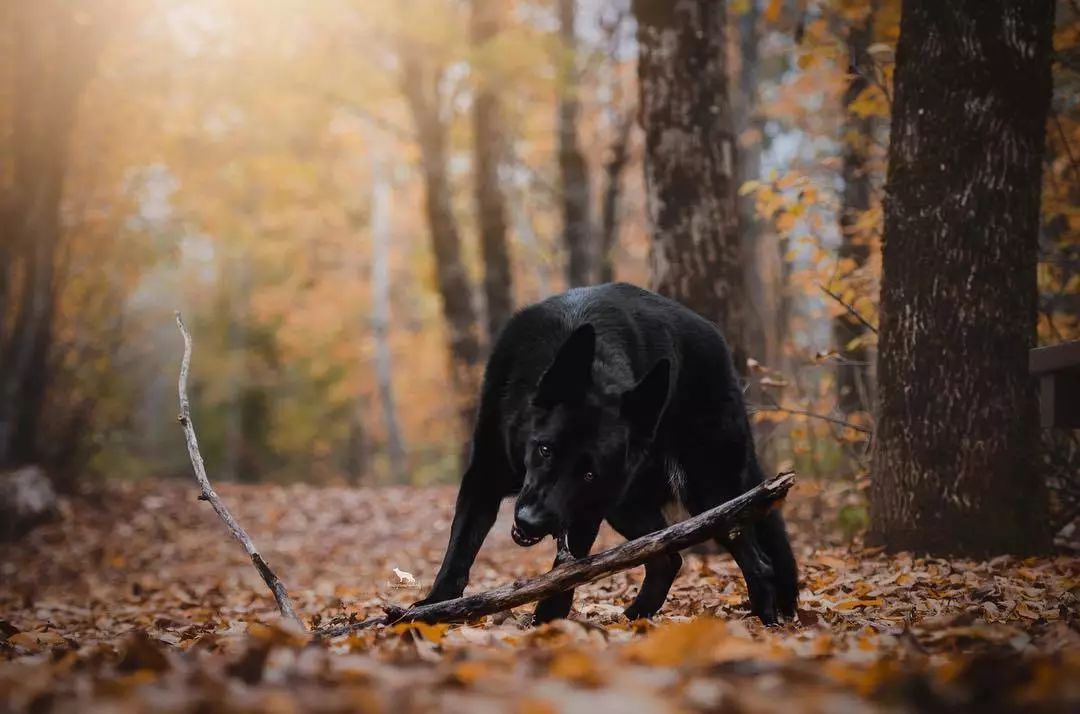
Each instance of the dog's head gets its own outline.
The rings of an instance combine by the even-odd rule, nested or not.
[[[622,494],[625,484],[641,463],[654,436],[668,396],[670,366],[667,359],[660,360],[638,383],[621,392],[603,391],[594,382],[593,364],[596,350],[596,332],[590,323],[577,328],[566,340],[538,384],[533,398],[525,457],[526,475],[516,506],[512,536],[519,545],[532,546],[548,534],[557,536],[572,523],[601,518]]]

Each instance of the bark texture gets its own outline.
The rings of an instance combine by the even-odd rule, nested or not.
[[[871,207],[872,190],[869,152],[877,123],[873,116],[860,116],[850,108],[870,84],[868,78],[875,69],[867,51],[872,42],[876,1],[870,7],[865,18],[850,28],[847,40],[849,60],[849,77],[844,96],[845,116],[842,139],[844,148],[842,170],[843,188],[840,216],[841,241],[838,252],[839,259],[849,258],[854,261],[856,269],[861,268],[869,257],[870,247],[856,229],[857,220]],[[838,408],[845,413],[869,409],[872,404],[869,369],[842,363],[837,369]],[[871,356],[868,349],[861,344],[846,351],[845,346],[865,332],[865,328],[848,313],[836,317],[834,325],[834,341],[848,362],[867,363]]]
[[[640,115],[646,138],[645,163],[648,209],[652,231],[652,286],[658,292],[679,301],[721,326],[733,349],[739,372],[745,372],[747,297],[745,293],[736,201],[737,184],[736,147],[726,65],[726,7],[721,0],[634,0],[634,10],[638,20]]]
[[[1053,0],[904,0],[898,48],[885,217],[878,379],[880,402],[871,496],[872,537],[892,550],[907,549],[937,553],[981,554],[1040,550],[1048,544],[1046,491],[1037,460],[1038,425],[1034,386],[1027,370],[1027,354],[1035,339],[1037,234],[1039,222],[1041,166],[1051,86]]]
[[[499,184],[499,165],[504,152],[504,139],[501,128],[501,110],[497,89],[488,73],[483,72],[484,62],[479,62],[481,66],[473,109],[475,202],[484,267],[484,286],[487,314],[487,334],[492,342],[513,313],[513,283],[507,237],[507,213],[504,196]],[[501,0],[473,0],[470,28],[471,42],[478,53],[483,52],[485,46],[499,31],[504,4]]]
[[[451,375],[459,401],[463,428],[466,433],[471,427],[481,367],[481,345],[477,312],[473,302],[471,285],[463,259],[459,227],[453,210],[451,186],[447,170],[447,129],[441,115],[439,84],[442,75],[441,68],[429,66],[410,49],[402,52],[403,88],[413,119],[420,148],[425,189],[424,206],[432,243],[436,272],[436,282],[441,299],[448,337],[451,360]]]
[[[49,384],[53,317],[58,286],[57,272],[62,236],[60,216],[64,179],[78,101],[93,72],[105,33],[95,17],[81,19],[79,11],[58,0],[13,0],[0,11],[0,82],[0,97],[11,98],[8,107],[0,111],[0,249],[0,467],[28,463],[42,459],[41,420]]]
[[[578,117],[581,110],[578,95],[576,17],[576,0],[559,0],[559,31],[564,53],[560,74],[561,90],[558,108],[558,154],[562,200],[563,240],[567,253],[566,274],[569,288],[590,284],[594,277],[594,251],[590,211],[591,200],[587,164],[578,140]]]

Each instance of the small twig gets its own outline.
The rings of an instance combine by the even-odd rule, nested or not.
[[[506,610],[562,592],[612,573],[640,565],[659,554],[675,552],[717,536],[739,531],[760,518],[785,496],[795,481],[794,472],[784,472],[737,497],[689,519],[599,553],[560,564],[547,573],[527,580],[522,579],[489,591],[442,602],[410,607],[384,606],[386,616],[369,618],[359,623],[330,626],[316,630],[317,636],[334,637],[372,626],[417,621],[433,623],[464,621]],[[560,560],[564,558],[565,540],[560,539]]]
[[[846,311],[860,322],[864,326],[874,334],[878,335],[878,328],[867,320],[852,306],[847,303],[838,295],[829,289],[824,285],[819,284],[820,289],[837,302],[844,307]]]
[[[821,414],[798,409],[794,409],[778,406],[776,407],[766,407],[766,411],[778,411],[794,415],[817,419],[829,422],[843,427],[847,427],[866,434],[873,434],[871,429],[840,419]]]
[[[776,411],[820,420],[835,424],[843,427],[847,427],[865,434],[872,435],[873,429],[849,422],[843,419],[801,409],[784,407],[766,392],[762,392],[770,401],[772,405],[760,405],[760,408],[766,411]]]
[[[260,575],[272,592],[282,616],[294,622],[302,628],[306,628],[294,609],[284,584],[279,580],[266,561],[259,553],[251,539],[238,523],[210,484],[199,448],[191,417],[187,389],[187,382],[192,350],[192,339],[183,322],[179,310],[175,314],[176,322],[184,340],[184,350],[178,382],[180,409],[178,419],[183,429],[189,455],[195,475],[201,488],[199,499],[209,502],[235,538],[242,544]]]

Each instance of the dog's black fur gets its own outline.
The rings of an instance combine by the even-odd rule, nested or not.
[[[519,545],[530,546],[546,535],[566,534],[569,551],[577,558],[588,554],[603,519],[630,540],[665,527],[664,506],[675,503],[694,515],[735,497],[762,481],[740,387],[725,340],[716,326],[676,302],[624,283],[574,289],[522,310],[504,327],[487,364],[469,465],[460,488],[447,552],[426,603],[461,597],[478,550],[494,522],[501,498],[518,493],[512,536]],[[734,539],[718,533],[717,539],[732,553],[746,579],[752,611],[769,625],[781,614],[794,616],[797,597],[797,569],[781,516],[776,510]],[[648,560],[644,585],[625,613],[630,619],[652,616],[662,605],[683,560],[677,553]],[[539,602],[534,615],[538,623],[566,616],[571,608],[573,591]]]

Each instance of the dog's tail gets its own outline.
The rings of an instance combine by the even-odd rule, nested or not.
[[[790,617],[795,617],[798,598],[798,569],[786,530],[783,518],[778,508],[774,508],[755,527],[759,543],[769,557],[773,568],[778,606],[782,613]]]

